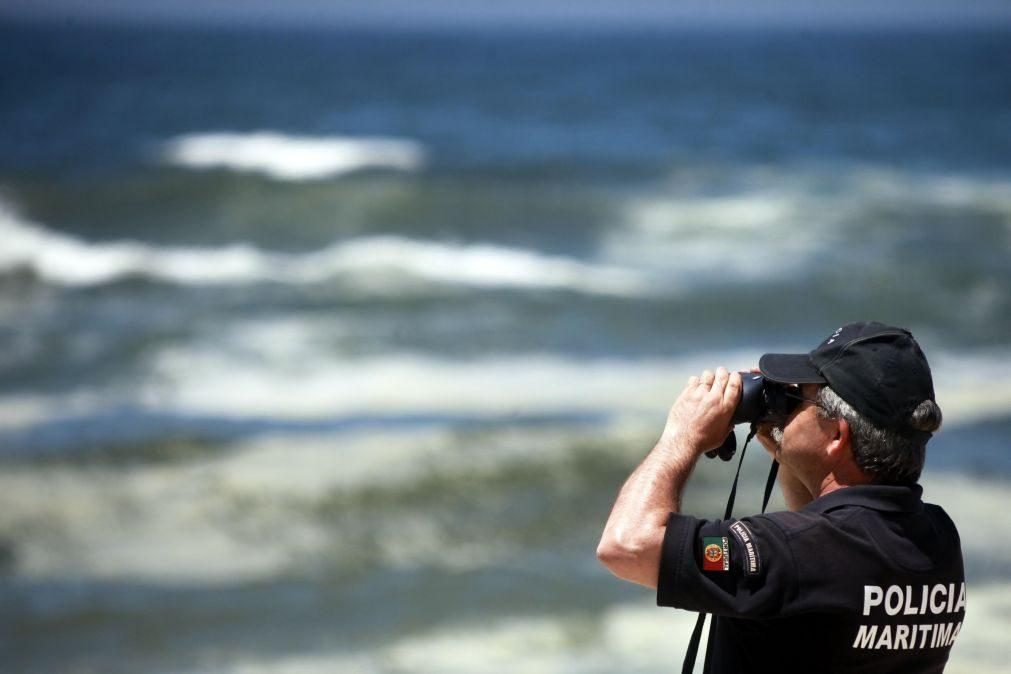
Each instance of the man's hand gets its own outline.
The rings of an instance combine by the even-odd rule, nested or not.
[[[721,366],[715,374],[707,369],[701,376],[692,376],[670,410],[661,442],[669,447],[685,449],[697,455],[720,446],[732,429],[731,418],[741,398],[742,382],[739,372],[730,373]]]

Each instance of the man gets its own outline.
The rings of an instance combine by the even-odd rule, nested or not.
[[[598,559],[618,577],[657,589],[657,604],[713,614],[716,622],[709,647],[708,672],[942,672],[966,611],[964,576],[958,532],[941,507],[922,503],[919,480],[926,443],[941,423],[928,362],[910,332],[873,322],[844,325],[807,355],[767,354],[760,359],[759,372],[774,385],[787,386],[797,406],[787,416],[761,428],[759,438],[780,464],[778,479],[789,511],[722,521],[701,520],[680,513],[682,489],[701,454],[722,444],[742,391],[741,375],[721,369],[690,378],[671,410],[661,439],[621,489],[598,546]]]

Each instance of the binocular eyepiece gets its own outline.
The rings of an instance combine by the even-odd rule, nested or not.
[[[742,394],[731,420],[733,425],[745,423],[756,424],[769,421],[773,422],[782,421],[798,406],[802,399],[796,392],[796,386],[769,381],[759,373],[741,372],[742,382]],[[706,456],[713,458],[718,457],[725,461],[731,460],[736,451],[736,434],[732,431],[721,446],[706,452]]]

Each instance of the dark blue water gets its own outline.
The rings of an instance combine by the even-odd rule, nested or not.
[[[110,169],[123,162],[137,163],[143,144],[199,129],[256,130],[266,128],[301,134],[406,135],[433,147],[438,168],[539,169],[578,176],[581,159],[590,174],[611,167],[660,176],[673,165],[705,161],[782,162],[824,157],[944,170],[1005,168],[1011,142],[1007,134],[1009,53],[1006,32],[941,33],[642,32],[620,33],[366,33],[143,29],[35,28],[6,25],[1,55],[4,64],[2,133],[4,169]]]

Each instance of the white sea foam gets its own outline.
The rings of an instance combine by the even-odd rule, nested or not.
[[[824,250],[830,238],[810,228],[793,227],[804,209],[787,195],[754,195],[719,198],[636,198],[627,205],[625,227],[606,232],[601,242],[602,256],[616,264],[649,269],[666,278],[685,283],[716,280],[722,281],[765,280],[793,276]]]
[[[693,352],[677,358],[581,358],[545,353],[527,353],[458,359],[402,351],[347,359],[334,354],[331,343],[352,326],[327,319],[306,323],[289,318],[243,322],[194,342],[167,346],[151,351],[132,386],[108,389],[86,386],[66,394],[11,395],[0,397],[0,429],[30,428],[48,419],[123,405],[138,405],[155,412],[230,418],[325,419],[363,415],[474,415],[599,413],[636,418],[661,419],[690,374],[720,365],[743,370],[753,366],[762,352],[755,350]],[[945,413],[945,429],[1011,412],[1011,355],[1006,348],[963,352],[929,349],[938,399]],[[766,350],[803,352],[802,345],[772,345]]]
[[[417,288],[417,280],[484,288],[563,289],[594,294],[632,295],[647,292],[648,281],[635,271],[525,250],[485,244],[463,244],[426,241],[390,236],[365,237],[336,243],[315,252],[292,254],[263,251],[246,243],[216,248],[161,247],[132,241],[93,243],[23,220],[0,202],[0,273],[26,269],[51,283],[74,286],[100,285],[133,276],[186,285],[245,284],[259,282],[307,284],[339,279],[375,292],[404,292]]]
[[[154,352],[136,391],[90,390],[68,396],[10,396],[0,399],[0,427],[9,432],[73,414],[99,413],[131,403],[154,412],[284,420],[354,418],[358,415],[447,415],[500,417],[511,414],[596,413],[615,416],[611,422],[583,427],[559,424],[501,430],[463,457],[451,428],[439,423],[424,427],[379,427],[287,434],[279,432],[250,439],[230,451],[177,464],[97,467],[9,466],[0,477],[0,536],[18,542],[18,574],[41,577],[67,575],[177,579],[196,582],[268,577],[284,571],[295,560],[329,555],[334,561],[355,551],[333,544],[333,530],[304,517],[305,508],[336,490],[397,487],[430,472],[451,477],[463,467],[472,474],[495,473],[512,462],[527,465],[550,461],[581,443],[608,437],[616,448],[646,447],[662,427],[666,411],[688,375],[719,363],[742,369],[756,362],[758,352],[700,352],[680,358],[637,361],[565,358],[543,354],[456,361],[408,354],[343,361],[318,351],[331,322],[260,321],[223,332],[215,342],[198,348],[170,347]],[[953,356],[942,351],[932,357],[947,429],[1011,410],[1011,359],[1005,351]],[[374,553],[389,567],[480,568],[504,557],[492,541],[464,545],[431,519],[423,516],[408,521],[384,522],[373,533]],[[929,469],[924,480],[927,500],[944,504],[962,529],[966,554],[976,560],[1011,558],[1011,533],[1001,521],[983,531],[974,525],[1002,510],[1007,486]],[[268,547],[248,531],[277,531]],[[452,543],[458,553],[447,560],[443,549]]]
[[[262,439],[234,451],[186,464],[146,465],[133,468],[9,467],[0,474],[0,537],[17,543],[17,575],[21,579],[79,578],[193,585],[249,582],[286,575],[304,559],[324,559],[331,565],[348,553],[347,529],[305,518],[306,507],[336,488],[416,477],[420,469],[460,470],[461,455],[441,457],[449,435],[400,431],[311,439],[293,437]],[[317,651],[292,655],[236,655],[235,661],[216,660],[214,672],[468,672],[529,671],[533,672],[670,671],[687,642],[695,616],[687,612],[656,608],[645,590],[642,601],[605,607],[593,614],[567,612],[494,616],[482,621],[461,621],[421,628],[366,650]],[[455,545],[447,556],[447,523],[409,513],[368,523],[370,544],[386,568],[485,568],[509,564],[516,551],[499,550],[494,536]],[[943,504],[960,526],[966,559],[1008,561],[1011,532],[1007,518],[992,518],[1006,500],[1005,484],[941,473],[925,480],[925,499]],[[953,672],[1002,672],[1011,587],[1006,581],[970,581],[967,618],[948,669]],[[554,448],[538,430],[514,439],[517,449],[525,443],[528,456]],[[497,448],[467,455],[506,463],[514,458]],[[589,568],[596,564],[589,549],[583,563]],[[601,584],[618,582],[600,570]]]
[[[948,207],[980,209],[1011,217],[1011,181],[999,176],[973,176],[939,173],[918,174],[872,166],[860,166],[842,175],[843,193],[864,200],[880,200],[884,202],[904,202],[926,207]]]
[[[648,291],[648,280],[633,270],[618,267],[592,264],[560,256],[547,256],[535,252],[490,245],[465,245],[425,242],[393,237],[373,237],[356,240],[327,249],[308,258],[302,274],[307,280],[321,274],[327,276],[340,272],[391,271],[435,281],[482,287],[559,288],[591,293],[626,295],[642,294]]]
[[[586,361],[535,355],[462,361],[434,359],[413,354],[393,354],[344,362],[315,359],[281,365],[234,358],[224,353],[173,349],[160,352],[152,364],[151,386],[145,386],[139,399],[154,407],[233,415],[310,416],[350,414],[446,414],[497,415],[511,413],[546,413],[654,408],[669,396],[677,369],[669,362],[653,360],[631,364],[618,361]]]
[[[723,196],[640,195],[629,199],[622,219],[602,236],[594,259],[589,261],[494,245],[428,241],[392,236],[366,237],[339,242],[309,253],[291,254],[267,251],[245,243],[209,248],[155,246],[134,241],[89,242],[25,220],[0,202],[0,272],[27,268],[51,283],[69,285],[98,285],[133,276],[186,285],[241,284],[268,282],[299,284],[339,279],[371,292],[400,293],[416,290],[418,280],[475,287],[552,288],[595,294],[638,296],[676,293],[698,282],[796,278],[814,265],[838,258],[840,250],[852,250],[851,228],[863,226],[862,213],[905,203],[921,208],[969,208],[989,212],[1011,224],[1011,185],[1002,180],[951,176],[916,176],[865,167],[831,173],[833,189],[825,192],[826,176],[777,172],[756,174],[737,192]],[[1000,287],[976,287],[968,309],[984,314],[999,301]],[[876,255],[873,241],[859,254]],[[888,250],[888,233],[884,232],[881,250]]]
[[[637,194],[627,200],[619,225],[603,234],[600,257],[616,264],[650,269],[682,281],[717,278],[724,280],[796,278],[814,265],[822,264],[861,242],[860,254],[874,257],[888,251],[895,232],[887,223],[881,224],[879,211],[890,212],[897,208],[926,210],[965,209],[1003,219],[1011,228],[1011,182],[1000,178],[938,174],[916,174],[860,165],[849,167],[811,167],[807,170],[737,170],[738,186],[726,194],[701,196],[695,191],[686,192],[673,180],[668,193]],[[878,239],[866,241],[871,230]]]
[[[615,606],[604,611],[592,622],[555,617],[527,619],[501,619],[482,626],[461,626],[439,630],[426,635],[401,640],[384,649],[384,656],[397,664],[397,671],[486,672],[504,671],[557,672],[600,672],[609,671],[668,672],[680,665],[696,616],[690,612],[661,609],[644,601]],[[998,584],[989,592],[967,614],[965,626],[960,636],[946,671],[998,673],[1005,670],[1000,654],[1003,650],[1005,622],[1002,616],[1011,605],[1011,584]],[[701,671],[704,648],[697,661],[697,671]]]
[[[471,413],[601,411],[635,414],[664,412],[689,375],[717,365],[745,369],[758,362],[759,351],[694,352],[679,358],[619,359],[586,359],[546,354],[523,354],[460,360],[402,353],[348,360],[332,359],[305,347],[296,359],[283,356],[292,344],[279,339],[252,352],[243,348],[244,338],[236,333],[225,345],[199,347],[167,347],[152,356],[149,379],[159,385],[145,390],[141,398],[154,404],[165,403],[194,411],[213,411],[231,415],[254,414],[292,415],[349,412],[400,412]],[[1011,411],[1011,355],[1004,349],[964,353],[935,352],[931,358],[938,395],[949,427]],[[309,335],[300,338],[302,345],[311,344]]]
[[[4,513],[0,514],[0,533],[18,545],[18,574],[27,578],[63,577],[181,579],[196,583],[270,576],[289,561],[291,554],[316,547],[316,532],[297,521],[285,522],[272,536],[277,545],[257,545],[244,539],[241,526],[224,527],[221,522],[233,514],[235,495],[219,485],[220,473],[200,471],[204,463],[180,468],[153,467],[135,471],[13,468],[4,471],[2,478]]]
[[[454,571],[484,568],[518,553],[497,539],[461,540],[458,531],[424,510],[357,521],[333,522],[311,514],[328,495],[363,488],[407,488],[421,477],[436,474],[449,479],[495,473],[510,465],[550,460],[552,450],[589,437],[536,428],[497,435],[481,448],[461,448],[459,439],[444,429],[374,430],[326,435],[276,434],[233,445],[232,450],[177,463],[124,466],[8,466],[0,476],[0,540],[17,545],[17,574],[24,578],[80,577],[167,580],[197,584],[273,577],[325,558],[327,565],[353,564],[358,551],[348,542],[366,526],[371,556],[385,568],[440,568]],[[270,545],[263,545],[263,531],[270,531]]]
[[[739,194],[722,197],[695,197],[665,200],[647,199],[631,202],[629,209],[632,225],[640,230],[662,236],[672,235],[689,236],[721,229],[737,234],[759,228],[778,227],[785,221],[794,219],[799,205],[787,194]]]
[[[592,438],[606,438],[619,447],[644,438],[637,429],[593,430],[582,435],[535,427],[493,435],[488,446],[464,449],[457,438],[442,430],[367,431],[319,436],[280,435],[256,439],[223,453],[179,464],[150,464],[133,467],[8,466],[0,477],[0,537],[18,545],[18,575],[33,578],[72,576],[169,579],[194,583],[272,577],[302,560],[326,557],[335,563],[356,552],[332,537],[342,535],[326,522],[305,517],[308,508],[336,490],[408,484],[424,475],[493,475],[516,462],[528,466],[542,460],[551,471],[551,455]],[[369,523],[372,552],[386,567],[472,569],[507,562],[514,553],[492,538],[460,542],[451,528],[421,513]],[[992,518],[1006,500],[1006,484],[935,471],[924,477],[925,500],[943,504],[961,529],[965,555],[977,565],[988,560],[1005,567],[1011,556],[1011,533],[1005,520]],[[265,547],[256,532],[271,531],[271,545]],[[975,526],[980,520],[993,522],[985,530]],[[454,546],[454,555],[444,555],[448,545]]]
[[[267,131],[252,133],[198,133],[183,135],[166,143],[162,158],[170,164],[197,169],[222,168],[235,171],[260,173],[278,180],[295,181],[312,180],[336,176],[363,169],[378,168],[405,170],[416,170],[422,166],[425,152],[419,143],[405,139],[329,136],[317,137],[285,135]]]
[[[604,608],[595,618],[560,616],[495,617],[480,623],[452,625],[393,640],[371,651],[318,653],[255,659],[245,657],[215,670],[229,674],[313,674],[317,673],[370,674],[377,672],[444,672],[448,674],[477,674],[491,672],[527,672],[533,674],[561,672],[588,673],[629,671],[644,672],[666,672],[673,668],[677,654],[684,651],[694,620],[694,614],[651,607],[645,602]]]
[[[593,361],[535,356],[487,359],[463,363],[415,356],[328,364],[312,351],[318,334],[283,323],[274,330],[262,325],[244,346],[233,334],[202,354],[167,349],[153,357],[151,378],[139,400],[153,410],[277,418],[332,417],[370,411],[393,414],[439,411],[496,415],[580,410],[614,412],[621,417],[615,424],[573,429],[561,425],[496,432],[489,442],[460,455],[459,441],[448,428],[359,429],[355,432],[273,435],[250,439],[226,452],[174,464],[142,464],[134,467],[8,466],[0,476],[0,537],[17,542],[19,575],[44,578],[72,575],[183,580],[190,583],[271,577],[290,568],[292,561],[355,554],[334,540],[334,529],[304,516],[308,508],[336,490],[407,485],[422,475],[493,474],[514,462],[527,466],[551,459],[583,440],[607,438],[618,448],[641,442],[643,452],[662,426],[666,410],[688,374],[718,362],[745,368],[758,355],[744,352],[710,353],[647,362]],[[422,513],[404,520],[383,520],[370,534],[374,554],[388,567],[482,568],[505,559],[495,540],[463,545],[443,525]],[[962,529],[967,559],[1011,559],[1011,532],[1006,521],[992,518],[1006,500],[1006,484],[928,470],[924,480],[926,499],[943,504]],[[1011,360],[993,352],[975,363],[938,354],[935,365],[951,426],[977,415],[978,389],[996,393],[1007,414],[1009,395],[998,383],[1011,381]],[[46,405],[49,415],[64,415],[61,399],[50,399]],[[430,647],[426,638],[404,645],[404,653]],[[954,368],[963,375],[953,389],[947,376]],[[261,531],[273,531],[270,546],[261,545]],[[288,344],[273,344],[278,335],[287,335]],[[453,557],[443,554],[448,544],[456,545]],[[108,401],[96,392],[97,410]],[[994,523],[985,530],[974,525],[982,520]],[[263,369],[249,368],[252,362],[267,362]]]
[[[407,674],[436,671],[451,674],[474,674],[509,671],[537,673],[564,672],[573,674],[630,671],[646,674],[669,672],[679,667],[695,620],[695,613],[657,608],[650,599],[611,606],[593,617],[550,616],[501,617],[475,624],[449,626],[398,639],[371,651],[318,653],[259,659],[244,658],[214,670],[234,674],[311,674],[327,672],[366,674],[395,671]],[[971,597],[966,619],[945,671],[955,674],[998,674],[1006,671],[1006,616],[1011,606],[1011,585],[1004,583],[981,588]],[[697,660],[696,671],[702,670],[704,647]]]

